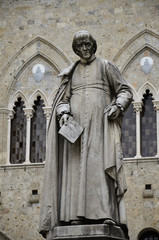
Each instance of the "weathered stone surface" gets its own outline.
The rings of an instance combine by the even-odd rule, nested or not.
[[[158,180],[158,176],[159,166],[158,162],[151,159],[150,161],[138,160],[136,161],[134,160],[130,162],[125,162],[125,167],[127,180],[128,190],[126,194],[126,205],[129,227],[131,222],[133,225],[133,227],[130,227],[130,239],[134,239],[133,235],[136,235],[146,227],[150,226],[155,229],[158,224],[158,214],[159,208],[158,201],[159,195]],[[151,184],[152,186],[152,190],[154,191],[153,198],[143,198],[143,192],[145,188],[145,184]]]
[[[87,225],[69,226],[63,226],[55,227],[54,232],[54,236],[52,239],[62,240],[63,239],[83,239],[81,240],[90,239],[88,240],[95,239],[108,240],[108,239],[112,240],[116,239],[123,240],[125,239],[124,235],[120,227],[114,226],[110,226],[103,224],[100,224],[96,225]]]
[[[20,89],[29,99],[33,92],[39,89],[45,93],[47,100],[49,100],[51,95],[59,83],[55,76],[59,70],[67,66],[69,61],[73,62],[77,59],[71,48],[70,42],[72,41],[73,34],[79,30],[84,29],[88,30],[96,37],[98,46],[97,56],[106,59],[113,60],[122,48],[122,51],[116,59],[116,65],[122,70],[128,62],[128,67],[124,74],[127,81],[138,91],[142,85],[147,82],[155,86],[156,93],[159,88],[159,83],[158,79],[159,73],[158,53],[159,45],[158,37],[159,29],[159,19],[158,0],[151,1],[139,0],[118,0],[97,0],[86,1],[80,0],[69,0],[65,1],[55,0],[9,0],[11,1],[0,0],[0,84],[0,107],[4,108],[8,108],[9,100],[16,91]],[[29,204],[28,200],[32,190],[38,188],[40,192],[43,175],[43,168],[32,167],[24,171],[24,167],[0,168],[0,187],[2,203],[0,206],[0,228],[15,240],[39,240],[43,239],[38,232],[39,210],[39,204]],[[126,203],[129,232],[131,240],[138,240],[138,234],[145,228],[150,228],[159,229],[159,206],[158,202],[159,196],[159,165],[156,157],[155,161],[149,158],[145,161],[129,161],[125,162],[125,167],[128,189],[126,196]],[[2,113],[0,119],[0,165],[5,165],[7,156],[7,114]],[[40,83],[36,83],[31,73],[32,65],[40,62],[48,67],[48,75]],[[154,60],[153,70],[146,77],[140,68],[140,59],[147,54],[144,49],[147,45],[150,57]],[[40,37],[57,47],[64,53],[68,62],[64,63],[60,57],[49,45],[43,44],[32,44],[27,47],[25,46],[38,37]],[[145,184],[152,184],[152,188],[154,192],[153,198],[143,198],[143,193]],[[19,78],[15,79],[14,77],[16,73],[20,73]],[[149,30],[145,34],[137,35],[147,29]],[[37,57],[36,53],[43,53]],[[12,61],[15,56],[16,61]],[[30,81],[26,81],[29,76]],[[52,95],[51,104],[54,97]],[[127,47],[123,48],[126,43]]]

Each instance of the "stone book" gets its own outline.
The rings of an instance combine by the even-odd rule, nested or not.
[[[63,125],[59,131],[58,133],[61,135],[70,142],[73,143],[77,140],[83,131],[83,127],[81,126],[75,121],[73,117],[70,117],[68,120],[67,125]]]

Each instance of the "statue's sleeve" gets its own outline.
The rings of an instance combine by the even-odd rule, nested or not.
[[[126,82],[124,78],[122,77],[120,72],[116,66],[113,63],[109,62],[107,64],[107,76],[109,81],[111,94],[112,95],[112,99],[116,105],[122,109],[122,111],[125,111],[129,105],[132,100],[133,95],[130,87]]]
[[[66,113],[70,114],[70,107],[69,100],[70,102],[71,93],[70,88],[71,88],[70,84],[70,80],[67,84],[67,86],[64,94],[61,101],[57,104],[56,111],[57,116],[59,117],[63,114]]]

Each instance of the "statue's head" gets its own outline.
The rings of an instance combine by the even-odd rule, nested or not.
[[[82,31],[77,32],[74,36],[72,44],[72,47],[75,53],[82,58],[86,59],[90,59],[93,54],[95,54],[95,53],[97,49],[97,45],[96,41],[93,37],[89,32],[85,30],[80,30]]]

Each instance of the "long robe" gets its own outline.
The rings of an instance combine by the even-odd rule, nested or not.
[[[62,83],[54,102],[52,115],[48,131],[48,145],[45,170],[41,209],[40,231],[49,231],[61,221],[67,222],[81,218],[94,220],[105,219],[113,219],[114,221],[126,223],[125,214],[120,214],[124,194],[126,190],[126,185],[123,172],[121,142],[121,116],[115,121],[109,120],[106,113],[104,114],[105,109],[111,105],[116,104],[122,107],[123,111],[127,108],[132,98],[132,94],[130,88],[120,74],[117,68],[111,63],[105,60],[96,58],[88,64],[76,63],[61,73]],[[71,112],[74,118],[84,129],[83,133],[77,141],[73,144],[67,142],[66,140],[61,144],[57,135],[58,129],[58,125],[56,115],[56,107],[60,104],[69,104]]]

